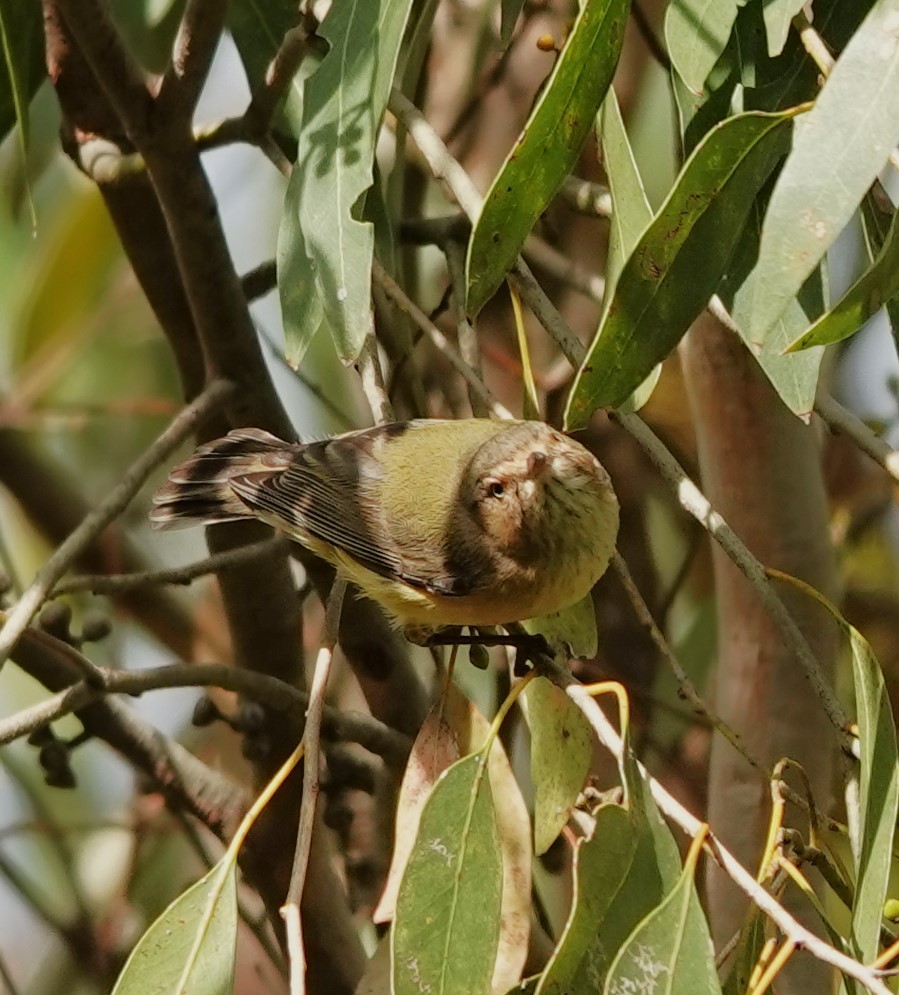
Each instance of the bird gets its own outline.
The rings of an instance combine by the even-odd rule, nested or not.
[[[319,556],[383,608],[391,621],[416,641],[452,626],[487,627],[506,625],[563,610],[583,598],[609,566],[617,534],[620,510],[609,475],[595,456],[581,444],[541,421],[474,419],[417,419],[353,431],[319,441],[290,443],[257,428],[241,428],[203,446],[174,469],[152,500],[151,525],[163,529],[259,518]]]

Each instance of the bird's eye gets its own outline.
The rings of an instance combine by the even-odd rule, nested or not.
[[[493,481],[488,486],[488,493],[491,497],[498,498],[502,497],[505,492],[505,488],[502,482],[498,481]]]

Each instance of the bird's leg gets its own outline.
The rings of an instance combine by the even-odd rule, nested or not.
[[[504,633],[485,631],[470,626],[468,634],[462,634],[458,628],[440,630],[432,634],[428,639],[428,645],[461,645],[490,647],[495,646],[507,646],[515,648],[517,652],[516,668],[528,662],[538,663],[541,656],[553,657],[553,652],[545,638],[539,634],[531,634],[522,629]]]

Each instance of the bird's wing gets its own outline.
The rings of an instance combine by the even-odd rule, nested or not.
[[[451,578],[447,577],[443,557],[434,550],[428,558],[404,549],[390,533],[376,497],[377,485],[383,471],[378,453],[400,426],[384,426],[352,433],[271,456],[271,470],[258,470],[233,477],[230,482],[235,493],[250,507],[284,523],[285,530],[300,536],[311,536],[346,553],[363,566],[382,576],[447,595],[455,593]]]

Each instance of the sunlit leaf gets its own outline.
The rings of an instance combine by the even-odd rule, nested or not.
[[[652,219],[652,212],[626,131],[614,89],[610,89],[598,117],[598,130],[601,140],[602,157],[607,177],[613,206],[610,229],[606,275],[607,287],[611,288],[616,283],[623,265]]]
[[[793,115],[748,113],[730,118],[708,133],[684,166],[673,189],[628,258],[594,340],[570,390],[565,419],[567,428],[583,428],[596,408],[621,404],[671,350],[712,296],[738,242],[757,193],[788,146]]]
[[[502,881],[502,864],[494,809],[486,768],[477,754],[461,759],[443,775],[431,795],[422,814],[418,837],[400,887],[392,933],[393,995],[419,995],[424,990],[436,995],[490,995],[499,934]]]
[[[654,995],[721,995],[709,929],[697,894],[694,881],[695,859],[685,866],[679,882],[656,909],[652,911],[634,931],[619,951],[606,979],[604,990],[605,995],[623,995],[628,992],[652,991]]]
[[[426,717],[413,744],[401,785],[397,806],[393,856],[384,889],[372,918],[375,923],[389,922],[394,917],[396,898],[402,877],[417,834],[421,814],[430,792],[440,775],[459,759],[460,752],[454,732],[443,715],[443,702],[439,702]]]
[[[741,3],[736,0],[671,0],[666,11],[664,30],[667,50],[675,70],[693,92],[700,93],[703,89],[707,78],[727,45]]]
[[[521,134],[489,190],[471,235],[466,262],[467,293],[465,306],[470,314],[476,314],[500,285],[507,272],[511,269],[529,233],[573,168],[610,83],[619,57],[630,0],[586,0],[553,70]]]
[[[531,736],[531,776],[535,789],[534,814],[534,849],[539,856],[552,845],[566,822],[586,779],[593,747],[591,729],[585,717],[563,690],[543,676],[532,680],[525,692],[528,723]]]
[[[782,52],[788,35],[793,17],[802,9],[807,0],[766,0],[762,7],[767,39],[767,47],[769,56],[774,57]]]
[[[373,225],[360,219],[362,201],[372,182],[375,145],[412,0],[370,0],[364,3],[333,3],[317,32],[331,45],[328,53],[305,85],[297,160],[288,185],[278,247],[278,279],[285,330],[287,357],[292,366],[298,365],[311,339],[324,320],[342,361],[355,361],[371,328],[371,267],[374,245]]]
[[[172,903],[142,937],[130,956],[113,990],[114,995],[231,995],[237,937],[237,902],[235,865],[231,860],[218,864]]]
[[[598,636],[596,620],[596,611],[592,597],[589,593],[572,605],[557,612],[527,620],[523,624],[525,629],[533,634],[542,634],[554,650],[568,655],[573,658],[588,659],[596,655],[598,647]]]
[[[764,297],[766,290],[754,265],[757,255],[764,209],[767,202],[767,190],[759,195],[744,229],[740,244],[719,287],[719,294],[745,342],[786,406],[800,417],[808,418],[813,408],[821,362],[823,358],[824,348],[811,349],[799,354],[784,355],[783,350],[824,311],[823,279],[820,270],[813,273],[800,292],[778,319],[761,347],[751,342],[749,329],[758,300]]]
[[[858,630],[844,622],[850,640],[860,745],[860,805],[859,850],[855,857],[857,879],[852,919],[852,937],[856,955],[865,962],[872,961],[879,951],[880,929],[893,858],[893,842],[899,805],[899,762],[895,727],[889,698],[881,669],[870,646]]]
[[[896,211],[879,253],[873,263],[855,282],[837,303],[808,328],[806,332],[788,346],[788,351],[793,352],[814,346],[831,344],[851,336],[888,301],[899,292],[899,214]]]
[[[756,964],[761,954],[765,939],[765,915],[757,909],[750,913],[750,917],[741,930],[740,940],[729,971],[723,985],[723,995],[744,995],[749,989],[749,983]]]
[[[811,111],[796,121],[793,146],[776,183],[764,222],[756,277],[766,293],[759,296],[749,331],[752,342],[762,346],[767,335],[853,215],[899,138],[899,40],[895,26],[899,17],[899,0],[879,0],[839,57]]]

